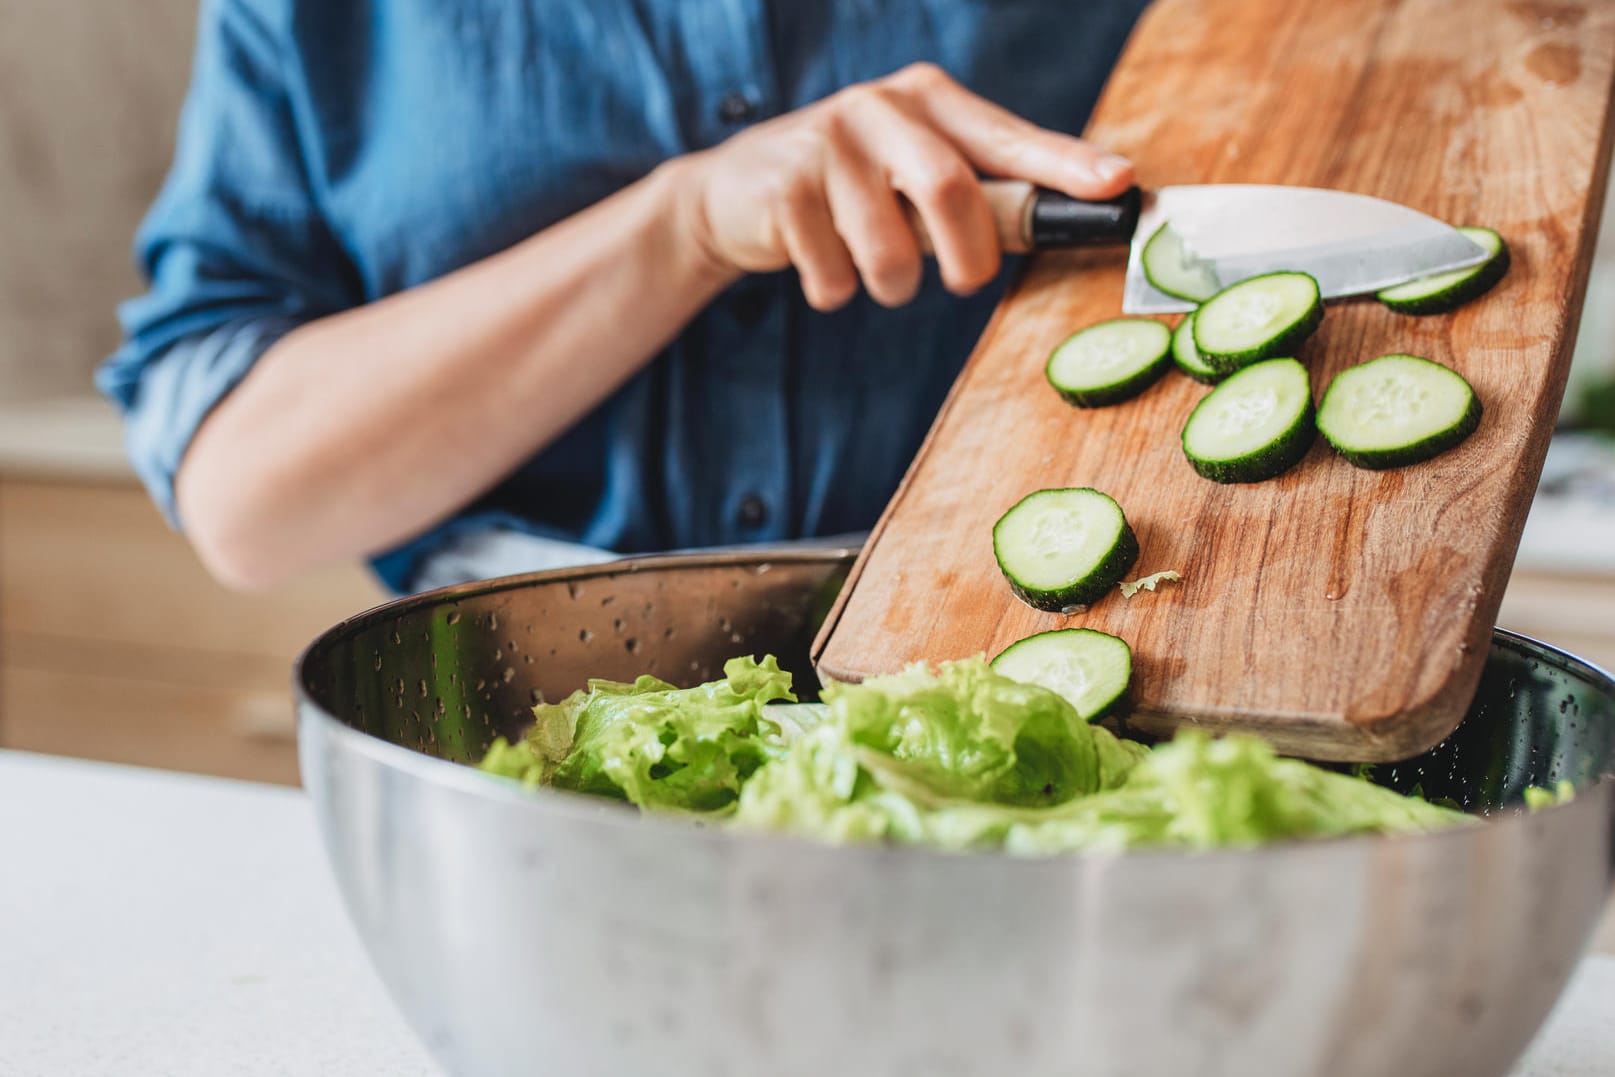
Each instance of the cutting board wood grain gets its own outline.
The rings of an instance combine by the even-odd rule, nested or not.
[[[1331,187],[1389,198],[1456,224],[1493,225],[1513,249],[1513,270],[1489,296],[1447,316],[1400,317],[1370,300],[1331,304],[1320,331],[1301,350],[1317,397],[1340,369],[1391,351],[1414,352],[1459,370],[1474,386],[1486,409],[1478,432],[1458,448],[1425,464],[1388,472],[1356,470],[1320,441],[1291,473],[1259,485],[1221,486],[1197,477],[1181,454],[1183,421],[1207,389],[1174,372],[1133,402],[1092,411],[1068,407],[1042,379],[1048,352],[1073,330],[1120,314],[1125,252],[1041,254],[997,309],[814,646],[820,674],[853,680],[919,661],[995,653],[1022,636],[1069,625],[1117,633],[1135,648],[1132,728],[1159,734],[1185,724],[1260,732],[1283,751],[1324,759],[1390,760],[1428,749],[1454,728],[1470,702],[1563,391],[1610,160],[1615,3],[1514,0],[1161,0],[1144,15],[1107,85],[1087,135],[1135,159],[1145,185],[1239,181]],[[1074,616],[1036,611],[1013,599],[992,558],[992,523],[1031,489],[1092,485],[1118,498],[1143,546],[1134,575],[1176,569],[1184,580],[1125,600],[1118,592]]]

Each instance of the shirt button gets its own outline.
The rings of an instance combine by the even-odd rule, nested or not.
[[[742,124],[755,119],[758,113],[757,104],[744,92],[737,90],[731,90],[718,101],[717,112],[719,120],[726,124]]]
[[[770,296],[767,286],[756,280],[743,282],[730,293],[728,304],[732,319],[740,326],[749,328],[758,324],[769,309]]]
[[[757,528],[766,523],[769,515],[767,504],[760,495],[751,494],[744,497],[740,503],[738,513],[738,519],[740,524],[748,528]]]

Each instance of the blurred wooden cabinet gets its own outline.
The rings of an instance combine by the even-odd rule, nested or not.
[[[322,629],[385,598],[380,586],[359,567],[317,573],[265,594],[243,595],[225,590],[206,575],[182,537],[172,532],[133,479],[30,476],[0,472],[0,746],[290,784],[297,783],[294,721],[289,687],[291,664],[302,647]]]

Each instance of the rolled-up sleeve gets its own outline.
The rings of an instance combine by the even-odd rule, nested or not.
[[[157,504],[177,526],[173,483],[184,454],[202,421],[276,341],[300,324],[359,303],[357,276],[319,207],[297,125],[295,66],[268,0],[207,0],[202,4],[191,84],[180,122],[176,153],[164,186],[137,234],[134,254],[150,290],[120,306],[124,343],[100,368],[97,385],[124,412],[128,455]]]

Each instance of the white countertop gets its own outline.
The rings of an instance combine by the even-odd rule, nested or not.
[[[299,790],[0,751],[0,1073],[8,1077],[145,1077],[438,1075],[369,967],[327,867],[310,806]]]
[[[0,1073],[8,1077],[98,1077],[274,1075],[423,1077],[438,1073],[391,1005],[351,930],[328,872],[309,804],[297,790],[0,751]],[[1589,957],[1514,1077],[1608,1077],[1615,1072],[1615,956]]]

